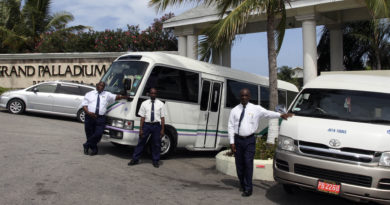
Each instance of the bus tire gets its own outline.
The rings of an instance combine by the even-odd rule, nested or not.
[[[25,103],[21,100],[16,98],[11,100],[10,99],[10,103],[9,101],[7,108],[8,106],[8,111],[13,114],[20,114],[24,112],[25,110]]]

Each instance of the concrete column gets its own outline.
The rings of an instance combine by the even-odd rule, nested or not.
[[[297,17],[297,20],[302,21],[302,26],[303,48],[303,59],[304,85],[310,81],[311,80],[317,77],[317,52],[316,31],[316,27],[315,14],[310,14],[312,15],[308,15]]]
[[[179,36],[178,39],[178,51],[179,55],[183,56],[187,56],[187,36]]]
[[[222,66],[229,67],[230,69],[231,65],[231,44],[225,46],[221,53],[222,53]]]
[[[197,60],[198,60],[198,36],[196,35],[188,35],[187,38],[187,57]]]
[[[212,57],[212,63],[218,65],[224,66],[227,67],[231,67],[231,44],[227,45],[220,51],[218,52],[213,52]]]
[[[339,25],[330,25],[332,26],[328,26],[328,28],[330,32],[330,67],[331,71],[344,71],[345,69],[343,59],[343,35],[342,30]]]

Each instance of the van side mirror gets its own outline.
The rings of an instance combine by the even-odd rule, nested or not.
[[[280,104],[276,106],[275,107],[275,111],[281,113],[282,114],[286,114],[287,112],[286,106],[284,105]]]
[[[31,90],[35,93],[39,91],[37,87],[35,87]]]
[[[124,88],[124,90],[127,91],[131,90],[131,88],[132,84],[131,79],[126,78],[125,80],[124,78],[124,84],[123,82]]]

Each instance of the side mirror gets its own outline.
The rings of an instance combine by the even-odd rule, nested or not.
[[[35,93],[38,92],[38,88],[36,87],[35,87],[31,90]]]
[[[125,91],[131,90],[131,88],[132,84],[131,79],[126,78],[125,80],[124,78],[124,84],[123,82],[124,88]]]
[[[286,114],[287,113],[287,109],[286,109],[285,105],[280,105],[282,104],[275,106],[275,111],[281,113],[282,114]]]

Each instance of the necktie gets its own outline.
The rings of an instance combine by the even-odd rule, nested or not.
[[[151,114],[151,122],[154,122],[154,101],[152,101]]]
[[[97,115],[99,115],[100,99],[99,95],[98,93],[97,100],[97,101],[95,113]]]
[[[240,116],[238,128],[238,134],[239,134],[241,122],[244,116],[245,110],[245,105],[243,105],[243,109]]]

